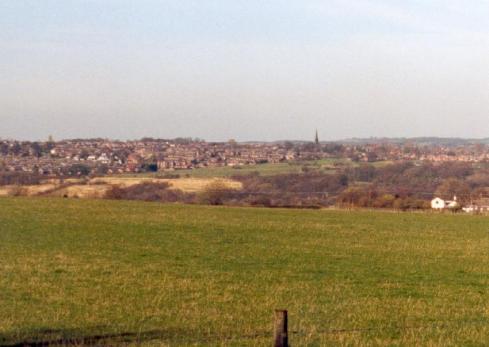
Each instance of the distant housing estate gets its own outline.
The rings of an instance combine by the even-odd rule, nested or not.
[[[489,151],[487,146],[482,144],[464,144],[459,146],[437,145],[419,145],[408,142],[402,143],[375,142],[371,143],[350,143],[340,142],[320,143],[317,134],[313,142],[239,143],[231,140],[227,142],[207,142],[202,140],[182,139],[165,140],[148,138],[134,141],[122,141],[102,139],[79,139],[56,141],[32,142],[9,140],[0,140],[0,171],[15,172],[32,172],[48,176],[130,173],[146,171],[165,171],[226,166],[235,167],[251,165],[331,158],[345,158],[359,162],[418,160],[439,163],[456,161],[465,162],[489,162]]]
[[[328,154],[317,150],[317,148],[299,150],[281,145],[259,144],[238,144],[234,142],[218,143],[210,143],[202,141],[183,140],[159,140],[145,139],[137,141],[115,141],[100,139],[92,140],[67,140],[55,142],[24,142],[4,140],[0,142],[0,171],[11,171],[34,172],[44,175],[74,175],[78,174],[77,170],[88,171],[92,173],[105,174],[148,171],[160,171],[209,167],[253,165],[263,163],[276,163],[303,158],[316,159],[328,157]]]

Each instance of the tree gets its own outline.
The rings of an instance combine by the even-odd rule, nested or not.
[[[317,146],[314,142],[310,142],[305,144],[302,146],[303,151],[308,152],[313,152],[317,150]]]
[[[92,169],[88,166],[83,164],[74,164],[70,166],[67,173],[73,176],[86,176],[90,174],[91,170]]]
[[[456,197],[458,201],[462,203],[466,202],[470,200],[470,188],[467,183],[461,180],[454,178],[450,178],[444,180],[437,188],[435,194],[436,195],[446,199],[450,199]]]
[[[368,162],[374,162],[378,160],[378,155],[374,152],[368,152],[367,154],[367,158]]]
[[[11,153],[16,156],[21,154],[22,150],[22,146],[17,142],[15,142],[11,147]]]
[[[142,167],[143,171],[150,172],[156,172],[158,171],[158,167],[157,163],[146,163],[142,165]]]
[[[89,156],[90,155],[89,151],[85,148],[83,148],[80,152],[79,156],[80,158],[81,159],[86,160]]]
[[[395,198],[392,194],[384,194],[382,195],[377,197],[373,203],[373,207],[380,208],[392,208],[396,199]]]
[[[95,173],[99,175],[106,175],[108,172],[109,168],[107,164],[101,164],[103,165],[98,165],[95,169]]]
[[[0,154],[5,155],[5,156],[8,155],[9,151],[9,145],[6,143],[4,142],[0,144]]]
[[[294,148],[294,143],[290,141],[285,141],[284,144],[284,148],[288,150],[290,150]]]
[[[38,157],[38,158],[42,156],[42,149],[41,145],[37,142],[33,142],[32,144],[31,142],[31,149],[30,151],[33,156]]]
[[[229,198],[232,194],[234,190],[228,187],[226,183],[220,180],[215,180],[207,185],[203,191],[203,192],[199,194],[199,202],[206,204],[215,205],[220,205],[224,204],[225,200]]]

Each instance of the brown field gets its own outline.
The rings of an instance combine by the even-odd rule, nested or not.
[[[37,196],[41,195],[46,196],[65,197],[88,198],[103,198],[105,194],[111,187],[116,186],[128,187],[146,182],[157,183],[168,182],[172,189],[178,189],[187,192],[191,192],[195,193],[203,191],[208,185],[216,180],[215,178],[191,178],[163,179],[143,177],[99,177],[85,181],[78,179],[65,180],[63,183],[58,180],[48,180],[39,185],[25,186],[8,186],[0,187],[0,196],[12,196],[16,195],[29,196]],[[228,187],[232,189],[241,189],[241,183],[230,179],[218,179]]]

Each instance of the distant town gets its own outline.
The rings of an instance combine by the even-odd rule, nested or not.
[[[455,139],[420,138],[416,139],[363,139],[328,142],[320,142],[317,136],[315,140],[310,142],[303,141],[255,142],[239,143],[233,140],[225,142],[207,142],[203,140],[187,138],[165,139],[144,138],[139,140],[123,141],[104,139],[76,139],[55,141],[52,137],[45,141],[32,141],[0,140],[0,171],[9,172],[28,172],[46,176],[71,176],[98,175],[181,170],[211,167],[236,167],[269,163],[295,162],[331,158],[344,158],[354,162],[407,161],[418,161],[438,163],[451,162],[469,162],[476,163],[489,161],[489,145],[483,140],[476,141]]]

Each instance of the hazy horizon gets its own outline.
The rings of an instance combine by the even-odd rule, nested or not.
[[[432,137],[489,138],[489,35],[489,0],[475,0],[470,3],[452,0],[402,1],[371,0],[291,1],[225,1],[87,0],[6,1],[0,3],[0,137],[42,141],[52,134],[55,139],[97,137],[117,139],[197,137],[212,141],[225,141],[231,138],[241,141],[312,140],[316,128],[322,141],[376,137]]]
[[[117,138],[104,136],[88,137],[70,137],[54,138],[51,134],[46,138],[28,138],[0,137],[0,141],[15,141],[38,142],[45,142],[51,139],[56,142],[59,141],[85,140],[96,139],[100,139],[112,141],[138,141],[143,139],[166,140],[172,141],[179,139],[185,139],[198,140],[206,142],[223,142],[236,141],[239,143],[269,143],[292,142],[314,142],[314,138],[305,139],[281,138],[266,140],[255,140],[251,139],[241,140],[236,140],[236,138],[231,136],[229,138],[221,140],[211,140],[200,137],[183,136],[173,137],[160,137],[144,136],[137,138]],[[424,139],[446,141],[475,141],[473,142],[489,140],[489,137],[479,137],[475,138],[469,137],[448,137],[426,136],[400,137],[386,137],[388,136],[378,137],[371,136],[369,137],[356,137],[332,139],[323,139],[319,138],[320,143],[348,142],[361,141],[371,141],[375,142],[404,140],[411,141],[420,140]]]

